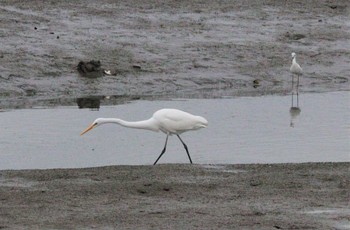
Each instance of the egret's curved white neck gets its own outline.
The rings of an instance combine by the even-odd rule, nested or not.
[[[149,120],[135,121],[136,122],[127,121],[117,118],[101,118],[101,120],[100,124],[112,123],[121,125],[122,126],[130,128],[143,129],[149,130],[157,132],[159,131],[159,128],[157,124],[153,118],[147,119]]]
[[[293,56],[292,61],[294,63],[296,63],[296,56]]]

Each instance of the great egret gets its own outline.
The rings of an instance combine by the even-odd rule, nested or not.
[[[299,76],[302,75],[302,69],[298,63],[296,61],[296,53],[293,52],[291,55],[292,55],[292,64],[290,68],[290,72],[293,74],[292,77],[292,91],[294,88],[294,75],[297,75],[297,93],[298,95],[299,80]]]
[[[94,128],[103,124],[111,123],[118,124],[125,127],[131,128],[151,130],[156,132],[161,131],[166,134],[166,138],[164,147],[161,153],[157,159],[154,163],[154,166],[165,152],[168,140],[168,136],[175,134],[179,139],[183,145],[186,151],[189,158],[191,165],[192,162],[187,146],[179,136],[184,132],[192,130],[196,130],[207,127],[208,121],[204,118],[200,116],[196,116],[186,112],[180,110],[174,109],[162,109],[157,111],[156,111],[150,119],[146,120],[132,122],[123,120],[118,118],[98,118],[87,128],[79,135],[82,135]]]

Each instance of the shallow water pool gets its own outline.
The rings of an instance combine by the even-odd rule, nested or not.
[[[111,106],[103,106],[97,111],[86,109],[80,109],[76,106],[61,107],[45,109],[27,109],[11,110],[0,113],[0,169],[71,168],[111,165],[131,165],[152,164],[160,154],[165,141],[165,134],[145,130],[131,129],[112,124],[103,125],[82,136],[78,135],[97,117],[115,117],[132,121],[147,119],[158,109],[168,107],[181,109],[205,117],[209,122],[208,128],[182,134],[181,137],[188,146],[193,162],[197,164],[277,163],[298,162],[350,162],[350,107],[350,92],[326,93],[304,94],[299,95],[299,105],[295,106],[296,98],[292,109],[291,96],[274,96],[213,99],[198,99],[150,101],[136,101],[126,104]],[[188,157],[182,145],[176,137],[169,137],[167,151],[157,163],[189,163]]]

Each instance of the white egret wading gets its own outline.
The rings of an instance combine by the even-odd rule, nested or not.
[[[156,111],[150,119],[146,120],[132,122],[123,120],[118,118],[97,118],[88,128],[83,131],[80,135],[82,135],[94,128],[103,124],[112,123],[120,125],[126,127],[131,128],[151,130],[156,132],[161,131],[166,134],[166,139],[164,147],[161,153],[157,159],[154,163],[154,166],[165,152],[168,140],[168,136],[175,134],[179,139],[182,143],[186,151],[191,164],[192,162],[187,146],[180,137],[180,134],[187,131],[196,130],[207,127],[208,121],[204,118],[200,116],[196,116],[186,112],[180,110],[174,109],[162,109],[157,111]]]
[[[291,55],[292,55],[292,64],[290,68],[290,72],[292,73],[292,91],[294,88],[294,75],[297,75],[297,93],[298,95],[299,80],[299,76],[302,75],[302,69],[298,63],[296,61],[296,53],[293,52]]]

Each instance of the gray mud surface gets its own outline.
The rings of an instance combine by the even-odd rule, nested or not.
[[[291,52],[296,52],[298,61],[305,70],[299,88],[301,92],[317,92],[349,90],[350,66],[350,17],[348,0],[330,1],[326,0],[308,1],[257,1],[253,0],[221,1],[145,1],[141,0],[119,1],[110,0],[92,1],[70,1],[60,0],[44,1],[0,0],[0,108],[13,108],[30,106],[75,103],[76,98],[95,97],[102,100],[107,96],[122,101],[143,98],[186,97],[210,97],[275,94],[289,94],[291,87],[291,76],[289,72],[291,61]],[[122,166],[80,169],[0,171],[0,229],[84,229],[88,228],[105,229],[349,229],[350,224],[349,197],[349,163],[312,163],[306,164],[246,165],[205,166],[195,165]],[[93,79],[85,78],[79,75],[76,68],[79,61],[100,60],[104,69],[111,70],[112,74]],[[254,88],[254,80],[260,84]]]
[[[119,166],[79,169],[28,170],[16,171],[0,171],[0,229],[171,229],[349,229],[350,225],[349,191],[350,185],[349,163],[309,163],[305,164],[243,165],[189,165]]]
[[[350,66],[350,2],[346,0],[332,1],[267,1],[244,0],[232,1],[143,1],[139,0],[123,1],[72,1],[56,0],[43,2],[39,1],[1,0],[0,5],[1,39],[0,62],[0,107],[22,107],[26,104],[36,104],[43,100],[50,100],[63,104],[80,97],[113,95],[130,99],[136,98],[189,97],[211,97],[274,94],[284,94],[291,91],[291,76],[289,69],[291,62],[291,53],[296,52],[298,61],[304,70],[300,88],[301,92],[313,92],[349,90]],[[90,79],[79,76],[76,67],[80,61],[100,60],[104,69],[111,70],[112,76],[105,76],[95,79]],[[260,84],[255,88],[254,80]]]

